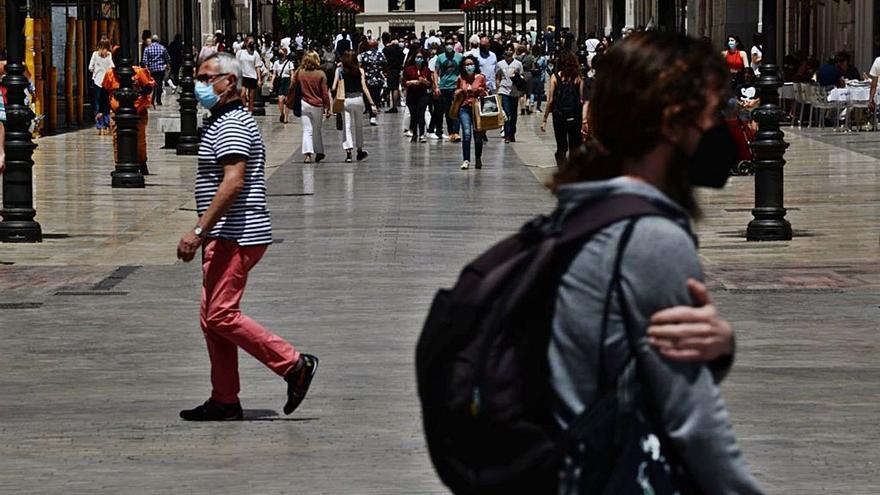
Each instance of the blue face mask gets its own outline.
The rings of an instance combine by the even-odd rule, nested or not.
[[[415,57],[415,62],[417,65],[421,65],[424,61],[424,59],[419,57],[417,57],[416,59]]]
[[[221,97],[214,92],[213,85],[205,82],[197,81],[195,85],[195,96],[198,102],[205,108],[211,110],[218,102]]]
[[[465,67],[466,72],[469,74],[474,74],[476,69],[477,68],[473,65],[469,65]]]
[[[730,41],[728,42],[728,46],[731,50],[732,49],[736,48],[736,42],[734,41]]]

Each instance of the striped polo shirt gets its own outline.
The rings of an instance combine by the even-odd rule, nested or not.
[[[219,220],[209,234],[210,237],[236,240],[242,246],[269,244],[272,240],[270,213],[267,207],[265,176],[265,147],[259,130],[252,116],[242,109],[241,102],[233,102],[213,112],[211,120],[203,132],[200,144],[195,190],[195,196],[199,217],[207,210],[223,179],[224,171],[221,162],[230,158],[246,160],[244,186],[226,215]]]

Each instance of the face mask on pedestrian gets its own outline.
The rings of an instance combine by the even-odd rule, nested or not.
[[[728,127],[724,122],[711,128],[703,133],[693,154],[688,157],[687,170],[690,183],[694,186],[721,188],[726,184],[731,169],[737,164],[739,157],[738,149]]]
[[[415,63],[420,66],[423,64],[424,60],[422,57],[416,57],[415,59]]]
[[[465,71],[469,74],[474,74],[476,69],[475,65],[468,65],[466,66],[465,67]]]
[[[729,40],[728,43],[728,48],[732,50],[736,48],[736,42],[733,40]]]
[[[488,44],[486,45],[481,44],[480,47],[480,51],[485,53],[489,51],[489,46]]]
[[[214,85],[217,81],[211,83],[199,81],[196,81],[194,90],[197,101],[205,108],[209,110],[216,106],[220,99],[220,95],[216,94],[214,90]]]
[[[446,45],[445,50],[446,54],[448,55],[452,55],[454,52],[454,46],[450,44],[451,45]]]

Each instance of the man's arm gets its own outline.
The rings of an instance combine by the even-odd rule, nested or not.
[[[244,185],[244,175],[246,167],[246,158],[239,156],[232,156],[225,160],[221,160],[224,172],[224,176],[218,190],[204,214],[198,220],[197,227],[201,227],[204,232],[210,232],[219,220],[224,217],[235,202]],[[194,258],[195,254],[203,239],[196,235],[192,230],[183,235],[178,246],[177,253],[178,258],[186,262],[190,261]]]
[[[870,88],[869,93],[869,98],[868,107],[871,112],[875,111],[876,107],[876,95],[878,83],[878,76],[870,76],[871,80]]]

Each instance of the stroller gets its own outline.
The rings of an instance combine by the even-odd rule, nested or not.
[[[739,154],[739,161],[730,171],[730,176],[745,176],[754,175],[755,171],[753,161],[754,157],[751,149],[749,145],[755,138],[755,133],[744,121],[739,118],[726,119],[728,128],[736,143]]]

